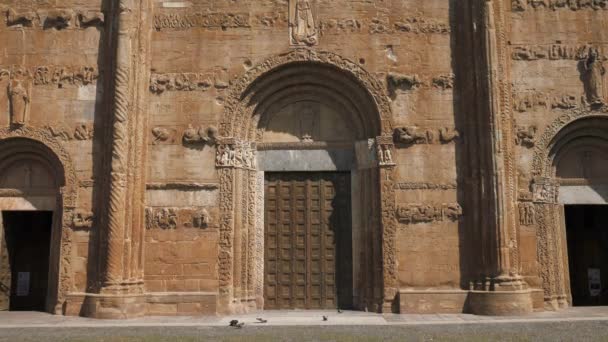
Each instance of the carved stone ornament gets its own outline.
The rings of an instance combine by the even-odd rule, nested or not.
[[[438,129],[425,129],[414,126],[410,126],[406,127],[399,127],[394,130],[394,141],[396,144],[400,144],[408,146],[419,144],[446,144],[457,141],[460,137],[460,132],[453,128],[446,127]]]
[[[154,15],[154,27],[157,31],[168,30],[182,30],[194,28],[213,29],[218,29],[225,30],[231,28],[250,28],[250,15],[248,12],[238,13],[219,13],[197,12],[189,12],[169,13],[160,13]]]
[[[73,213],[72,220],[72,224],[75,229],[88,229],[92,228],[94,220],[94,216],[92,212],[83,210],[75,210]]]
[[[378,162],[379,166],[392,166],[396,165],[394,161],[393,155],[394,145],[391,137],[382,136],[376,138],[376,155]]]
[[[535,224],[535,206],[533,203],[529,202],[520,202],[519,205],[519,217],[520,225],[523,226],[531,226]]]
[[[8,27],[40,27],[44,29],[55,29],[60,30],[70,28],[102,27],[105,22],[105,17],[104,12],[88,10],[82,11],[62,8],[38,10],[36,11],[9,8],[6,13],[6,22]]]
[[[216,68],[216,70],[200,73],[152,73],[150,80],[150,91],[156,94],[161,94],[167,91],[207,91],[214,88],[220,91],[226,89],[229,85],[227,70],[220,68]]]
[[[177,219],[178,221],[176,210],[172,208],[146,208],[146,229],[159,229],[168,230],[177,228]]]
[[[193,214],[192,225],[195,228],[208,228],[211,223],[211,217],[209,213],[206,209],[201,209],[199,210]]]
[[[423,82],[418,75],[407,75],[396,73],[391,72],[386,75],[388,89],[390,94],[393,95],[395,94],[396,90],[401,90],[405,91],[414,90],[418,88],[423,85]]]
[[[529,126],[525,127],[521,126],[516,128],[516,132],[515,143],[518,145],[525,147],[530,148],[534,147],[536,143],[537,127],[535,126]]]
[[[603,64],[603,58],[599,53],[598,49],[594,48],[589,48],[587,57],[583,62],[583,68],[584,73],[583,78],[585,82],[585,87],[588,102],[593,106],[601,106],[605,104],[604,94],[604,75],[606,74],[606,70]]]
[[[542,177],[538,177],[533,180],[532,187],[533,199],[534,203],[557,203],[558,199],[559,184],[556,180]]]
[[[396,212],[396,216],[398,221],[403,224],[410,224],[425,223],[449,221],[457,222],[463,214],[461,206],[455,202],[450,204],[408,204],[398,205]]]
[[[92,123],[85,123],[77,124],[75,128],[71,128],[64,124],[58,123],[60,124],[53,124],[47,125],[43,128],[48,131],[50,135],[59,140],[64,141],[70,141],[77,140],[81,141],[92,140],[94,136],[94,131]]]
[[[289,0],[289,24],[290,44],[296,46],[313,46],[318,44],[318,32],[316,24],[315,12],[313,0]]]
[[[8,87],[8,93],[10,104],[11,124],[16,125],[24,125],[28,123],[29,119],[29,111],[31,99],[31,78],[26,69],[17,69],[10,73],[11,75]]]
[[[187,129],[184,131],[182,140],[185,145],[196,144],[207,144],[212,145],[216,142],[218,135],[218,129],[214,126],[210,126],[206,128],[202,126],[196,127],[196,128],[191,125],[189,125]]]
[[[252,143],[238,141],[231,139],[229,139],[217,145],[216,162],[216,167],[230,167],[248,169],[252,170],[256,168],[257,156],[257,147]]]
[[[551,11],[564,10],[576,11],[581,10],[608,10],[608,0],[531,0],[511,0],[512,11],[517,12],[521,12],[530,10],[534,10],[538,11],[547,10]]]

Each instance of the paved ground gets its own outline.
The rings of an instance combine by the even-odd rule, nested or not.
[[[380,341],[602,341],[608,341],[608,308],[573,308],[556,312],[546,312],[520,317],[485,317],[461,314],[455,315],[382,315],[360,312],[304,311],[266,311],[262,313],[229,317],[149,317],[132,320],[93,320],[84,318],[55,316],[41,313],[23,312],[0,312],[0,341],[187,341]],[[232,318],[246,323],[241,329],[228,327],[228,323]],[[256,323],[255,317],[267,318],[268,323]],[[323,321],[322,316],[327,316],[327,321]]]

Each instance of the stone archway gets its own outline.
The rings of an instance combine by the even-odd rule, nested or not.
[[[568,263],[568,257],[564,208],[564,197],[570,184],[589,184],[594,181],[583,177],[579,178],[575,171],[565,170],[562,162],[582,147],[596,147],[597,143],[608,147],[608,111],[604,109],[600,111],[589,111],[585,110],[569,112],[560,116],[549,125],[539,140],[535,147],[532,170],[534,178],[530,187],[532,204],[537,234],[537,244],[539,268],[539,272],[543,287],[545,306],[549,309],[555,309],[568,306],[572,304]]]
[[[10,172],[12,167],[20,163],[30,164],[38,168],[44,169],[43,174],[47,174],[50,182],[54,184],[53,189],[44,189],[24,188],[24,184],[17,184],[13,186],[10,179],[3,183],[0,192],[0,202],[3,206],[10,205],[12,210],[32,210],[39,206],[46,210],[53,208],[54,212],[51,231],[51,241],[48,286],[45,311],[57,314],[63,314],[66,297],[73,287],[71,265],[72,227],[77,205],[77,179],[70,156],[57,140],[50,136],[46,131],[28,127],[22,127],[15,129],[0,129],[0,177],[3,173]],[[39,201],[28,199],[29,191],[39,192],[33,195],[44,195],[48,200]],[[8,208],[0,208],[1,211]]]
[[[220,250],[219,255],[220,311],[232,312],[263,308],[264,240],[263,204],[264,168],[259,166],[257,156],[267,149],[297,152],[304,158],[314,151],[327,150],[333,143],[326,141],[314,141],[315,137],[283,141],[272,141],[269,148],[264,140],[264,134],[276,119],[275,114],[287,106],[306,102],[323,103],[328,114],[332,103],[346,110],[352,117],[342,118],[342,122],[350,121],[355,132],[350,143],[354,152],[357,147],[357,167],[369,188],[366,192],[377,204],[371,214],[376,247],[369,247],[375,254],[367,293],[362,300],[366,309],[377,311],[395,311],[397,296],[394,207],[392,120],[387,97],[380,82],[354,62],[332,53],[298,49],[282,55],[273,57],[253,67],[232,86],[221,123],[216,164],[220,177]],[[291,170],[294,171],[310,171],[319,167]]]

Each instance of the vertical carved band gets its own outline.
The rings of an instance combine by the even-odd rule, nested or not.
[[[131,59],[131,38],[129,34],[128,27],[130,20],[129,0],[120,0],[118,12],[118,30],[116,56],[116,66],[114,84],[114,99],[112,133],[111,159],[110,168],[109,201],[107,211],[107,231],[105,236],[107,252],[105,263],[104,286],[119,285],[123,279],[123,264],[125,225],[126,221],[127,191],[127,181],[126,166],[128,162],[128,140],[131,79],[130,81]]]

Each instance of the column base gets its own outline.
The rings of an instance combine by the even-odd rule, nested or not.
[[[81,316],[102,319],[127,319],[143,317],[146,312],[146,297],[142,294],[101,294],[82,293],[78,294],[69,294],[66,299],[65,310],[65,315],[74,316]]]
[[[533,312],[533,293],[529,290],[520,290],[516,291],[470,291],[467,300],[467,312],[477,315],[502,316],[508,316],[525,315]]]

